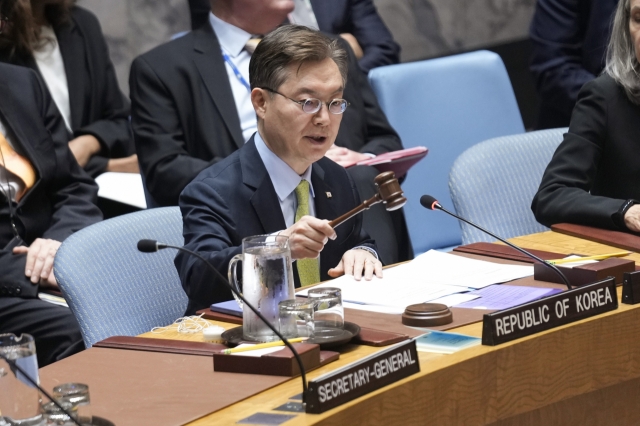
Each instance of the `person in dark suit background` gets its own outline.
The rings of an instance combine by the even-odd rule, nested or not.
[[[532,204],[532,209],[538,221],[547,226],[557,223],[566,222],[616,230],[640,232],[640,149],[640,0],[620,0],[615,15],[604,74],[584,86],[572,115],[569,131],[555,153],[543,176],[541,184]]]
[[[388,29],[380,17],[372,0],[296,0],[296,9],[294,13],[301,9],[301,13],[306,13],[305,7],[311,6],[312,18],[309,27],[332,34],[339,35],[347,41],[358,59],[360,67],[365,74],[375,67],[399,63],[400,46],[394,41]],[[193,29],[197,29],[207,23],[209,13],[211,9],[210,0],[189,0],[190,15]],[[292,23],[307,25],[307,20],[299,21],[293,18]]]
[[[565,127],[569,125],[572,110],[575,104],[580,90],[584,84],[592,80],[603,71],[605,63],[605,53],[610,34],[611,22],[618,0],[538,0],[530,29],[530,38],[533,47],[530,68],[534,76],[538,93],[541,100],[536,127],[539,129]]]
[[[0,187],[0,333],[31,334],[35,339],[39,365],[43,366],[84,349],[82,338],[78,324],[68,308],[53,305],[37,298],[40,288],[58,288],[52,269],[55,254],[62,241],[73,233],[102,219],[102,215],[95,204],[97,200],[97,185],[79,166],[68,147],[68,135],[63,122],[46,88],[33,71],[26,68],[0,64]],[[32,186],[13,172],[15,161],[28,166],[33,179]]]
[[[129,101],[120,91],[104,37],[97,19],[91,12],[74,5],[74,0],[4,0],[11,25],[0,38],[0,61],[28,67],[36,71],[43,79],[51,93],[73,137],[69,144],[74,155],[81,166],[94,177],[106,171],[135,172],[139,170],[129,123]]]
[[[229,155],[242,146],[256,130],[256,116],[249,98],[248,81],[248,65],[251,55],[244,46],[253,34],[267,34],[281,23],[294,6],[292,1],[265,1],[257,3],[244,0],[215,0],[209,24],[140,56],[132,63],[130,79],[130,94],[132,102],[132,126],[138,155],[149,192],[160,205],[176,205],[181,191],[203,169]],[[349,76],[344,94],[351,104],[344,115],[336,143],[327,155],[340,164],[352,163],[381,153],[402,149],[399,137],[389,124],[364,76],[359,70],[355,57],[349,54]],[[388,213],[380,204],[365,213],[365,229],[378,243],[384,263],[392,263],[413,258],[402,210]],[[360,166],[349,168],[363,199],[373,196],[373,181],[378,172],[374,168]]]
[[[228,157],[204,170],[185,188],[180,198],[180,207],[183,215],[185,247],[204,255],[222,274],[226,273],[230,259],[241,252],[242,239],[248,236],[277,233],[289,238],[292,257],[295,261],[294,276],[296,286],[307,285],[345,274],[371,279],[374,273],[382,277],[382,266],[377,257],[374,244],[362,230],[360,214],[333,230],[328,221],[341,211],[348,211],[360,203],[358,193],[345,169],[324,156],[337,136],[342,116],[348,104],[342,97],[347,74],[347,54],[336,41],[304,26],[286,25],[268,34],[258,46],[250,64],[251,101],[258,118],[258,130],[247,143]],[[175,261],[184,287],[190,299],[188,314],[215,302],[231,299],[231,295],[203,263],[179,253]],[[310,277],[300,270],[307,267],[312,268],[314,276]]]

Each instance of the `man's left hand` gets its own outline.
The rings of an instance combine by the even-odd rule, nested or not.
[[[13,254],[27,254],[25,274],[34,284],[40,284],[44,286],[57,288],[57,283],[53,274],[53,264],[56,253],[61,244],[61,242],[55,240],[38,238],[29,247],[21,246],[13,248]]]
[[[344,274],[353,276],[358,281],[364,276],[365,280],[370,281],[375,273],[378,278],[382,278],[382,264],[373,254],[365,250],[359,249],[353,249],[346,252],[343,256],[340,262],[336,267],[329,270],[328,275],[334,278],[338,277]]]
[[[81,167],[85,167],[91,157],[99,152],[101,148],[100,144],[97,138],[89,134],[77,137],[69,142],[69,146],[76,160]]]
[[[365,154],[350,150],[350,149],[333,145],[327,152],[325,155],[326,156],[333,161],[344,167],[347,167],[370,158],[370,156]]]

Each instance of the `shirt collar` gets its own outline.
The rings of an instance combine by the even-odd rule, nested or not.
[[[258,131],[254,136],[255,145],[268,173],[280,202],[284,201],[295,189],[302,179],[309,182],[311,196],[315,198],[311,177],[312,166],[309,166],[303,174],[299,175],[285,162],[269,149]]]
[[[211,12],[209,14],[209,21],[218,39],[221,46],[231,57],[235,57],[241,53],[247,42],[251,37],[251,34],[220,19]]]

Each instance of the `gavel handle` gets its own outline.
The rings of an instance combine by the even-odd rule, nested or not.
[[[369,199],[365,201],[358,206],[348,212],[333,220],[328,223],[333,228],[335,228],[349,219],[376,204],[383,202],[378,193]]]

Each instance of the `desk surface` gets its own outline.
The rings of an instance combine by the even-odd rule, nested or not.
[[[320,415],[299,414],[285,426],[320,424],[325,425],[365,424],[370,425],[404,424],[527,425],[578,424],[582,425],[625,424],[633,425],[640,424],[640,410],[636,409],[640,386],[640,339],[635,338],[640,322],[640,311],[637,307],[621,304],[618,310],[496,347],[478,346],[448,356],[419,352],[421,369],[420,373]],[[301,391],[300,380],[294,379],[191,423],[195,426],[219,424],[233,424],[258,412],[281,413],[273,410]],[[618,250],[612,247],[549,231],[510,240],[524,247],[563,253],[602,254]],[[340,360],[310,373],[311,379],[378,350],[372,347],[352,346],[342,354]],[[481,337],[481,324],[477,323],[454,329],[459,332]],[[169,334],[157,335],[146,333],[144,337],[172,338]],[[640,254],[634,254],[628,257],[640,263]]]

